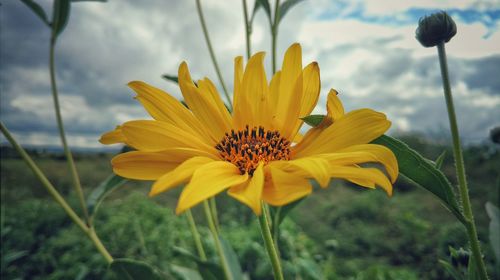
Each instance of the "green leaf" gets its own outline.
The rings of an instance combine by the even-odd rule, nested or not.
[[[147,279],[153,280],[157,280],[164,279],[157,270],[148,264],[144,262],[131,259],[122,258],[120,259],[116,259],[110,264],[109,269],[115,273],[118,279],[125,280]]]
[[[3,261],[2,267],[3,265],[4,264],[9,265],[10,263],[15,261],[27,255],[29,255],[29,251],[27,250],[20,250],[22,251],[17,251],[6,253],[6,254],[2,256],[2,263]]]
[[[442,165],[443,165],[444,159],[446,155],[446,150],[444,151],[439,155],[434,164],[437,169],[441,169]]]
[[[453,278],[453,279],[458,280],[462,280],[465,278],[448,262],[443,260],[439,260],[439,262],[445,269]]]
[[[172,273],[184,280],[203,280],[199,272],[193,269],[181,266],[180,265],[170,264],[170,269]]]
[[[313,127],[314,127],[320,124],[323,120],[325,116],[323,115],[311,115],[301,118],[305,123]]]
[[[489,230],[489,237],[490,245],[492,248],[497,261],[500,265],[500,212],[499,208],[490,202],[486,202],[485,206],[487,213],[490,219]]]
[[[71,2],[107,2],[107,0],[71,0]]]
[[[52,29],[54,41],[58,36],[62,31],[63,31],[67,24],[69,20],[70,8],[70,0],[54,0],[53,10]]]
[[[255,16],[257,12],[260,8],[263,8],[268,18],[270,25],[271,23],[271,10],[270,5],[268,0],[256,0],[254,6],[254,7],[250,21],[250,24],[252,24]]]
[[[162,77],[163,78],[169,81],[171,81],[177,84],[178,84],[178,77],[173,75],[163,74]]]
[[[37,3],[31,0],[21,0],[21,2],[22,2],[30,8],[47,26],[50,26],[47,16],[43,8]]]
[[[304,0],[287,0],[280,5],[279,10],[279,16],[278,23],[282,22],[281,21],[290,9],[297,4],[303,1]]]
[[[202,261],[199,257],[195,255],[183,248],[179,247],[174,247],[173,249],[174,253],[182,256],[196,263],[198,267],[198,271],[204,280],[213,280],[224,279],[225,277],[223,269],[217,264],[209,261]]]
[[[383,145],[392,150],[398,161],[400,174],[406,177],[419,186],[429,191],[438,197],[444,205],[447,208],[463,223],[465,224],[466,220],[461,212],[454,194],[451,184],[441,171],[434,166],[431,162],[409,147],[404,143],[394,138],[384,135],[371,142],[373,143]]]
[[[243,280],[243,274],[239,261],[238,257],[235,252],[230,243],[220,236],[219,238],[222,246],[223,252],[228,262],[229,268],[232,275],[232,279],[237,280]]]
[[[94,216],[97,212],[98,208],[105,197],[114,190],[126,183],[128,179],[126,179],[114,174],[112,174],[107,178],[96,188],[90,194],[87,199],[87,206],[90,216]]]

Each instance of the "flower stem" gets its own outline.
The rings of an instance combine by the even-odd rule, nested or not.
[[[466,227],[473,255],[476,261],[478,272],[482,279],[488,279],[488,277],[482,256],[479,243],[470,201],[469,197],[464,164],[458,129],[449,79],[446,56],[445,47],[444,42],[440,42],[437,46],[443,84],[444,92],[452,136],[453,146],[453,150],[455,161],[457,176],[459,184],[460,197],[462,202],[463,210],[466,220]]]
[[[272,65],[273,75],[276,71],[276,59],[277,39],[278,32],[279,18],[280,17],[279,12],[280,0],[276,0],[275,3],[274,15],[274,19],[273,23],[271,27],[272,37]]]
[[[203,14],[201,5],[200,0],[196,0],[197,10],[200,20],[204,35],[209,51],[210,55],[216,71],[216,73],[222,86],[225,96],[227,100],[228,104],[232,112],[232,103],[220,71],[220,69],[215,56],[211,43],[208,32]]]
[[[274,279],[283,280],[283,276],[280,261],[273,241],[268,222],[267,214],[264,204],[262,207],[262,213],[259,218],[259,222],[266,249],[269,256],[271,260],[272,268],[273,266]]]
[[[220,232],[220,226],[218,216],[217,206],[216,202],[216,198],[214,197],[213,197],[209,199],[210,207],[212,214],[216,230],[218,231],[216,232]]]
[[[207,259],[206,254],[204,250],[196,224],[191,211],[189,208],[186,212],[186,216],[188,220],[190,227],[190,228],[198,253],[199,256],[202,261],[206,261]]]
[[[250,23],[248,19],[248,13],[247,4],[247,0],[243,0],[243,6],[245,25],[246,44],[247,59],[249,59],[251,55],[251,40],[250,42],[251,28]]]
[[[101,253],[108,263],[112,263],[113,259],[100,240],[96,234],[93,227],[88,227],[67,203],[66,201],[59,193],[36,164],[26,152],[16,141],[1,121],[0,123],[0,129],[10,143],[28,165],[31,170],[35,173],[35,175],[53,198],[63,209],[74,223],[91,239],[100,253]]]
[[[90,221],[88,211],[86,205],[82,188],[72,154],[68,145],[66,139],[63,122],[61,114],[57,88],[55,76],[54,53],[55,45],[55,37],[53,36],[50,42],[50,54],[49,63],[50,73],[50,77],[52,92],[53,99],[59,132],[65,155],[67,159],[68,164],[75,189],[80,202],[83,213],[86,223],[90,225]]]
[[[218,252],[222,268],[223,268],[224,274],[227,280],[233,280],[233,279],[229,266],[228,261],[224,253],[220,239],[217,231],[209,204],[207,200],[203,201],[204,210],[209,227],[213,237],[217,252]]]

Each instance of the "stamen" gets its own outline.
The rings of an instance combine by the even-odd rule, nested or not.
[[[243,130],[235,131],[233,130],[229,133],[225,133],[224,137],[215,147],[219,152],[221,158],[236,165],[242,174],[248,172],[251,176],[260,162],[268,163],[274,160],[290,160],[290,141],[282,137],[278,131],[265,130],[262,126],[250,129],[248,125]]]

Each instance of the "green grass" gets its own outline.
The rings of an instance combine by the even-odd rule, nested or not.
[[[430,194],[405,182],[397,182],[393,198],[388,198],[382,190],[369,190],[336,181],[327,189],[318,189],[293,210],[288,220],[283,225],[280,241],[286,279],[451,279],[437,260],[449,258],[448,246],[466,248],[467,240],[463,228],[447,210]],[[113,279],[112,275],[106,272],[105,261],[66,216],[60,207],[51,200],[44,189],[20,159],[2,153],[1,177],[2,218],[1,222],[2,254],[1,271],[2,279]],[[173,215],[180,188],[153,199],[147,198],[150,182],[134,182],[127,183],[108,197],[101,208],[96,220],[97,232],[113,256],[139,259],[150,263],[176,278],[170,264],[194,267],[193,263],[176,253],[173,248],[177,246],[196,252],[184,217]],[[223,194],[217,200],[223,235],[234,247],[244,270],[253,279],[271,279],[271,269],[264,250],[256,220],[250,210]],[[480,238],[490,273],[494,273],[494,257],[488,242],[488,219],[483,206],[488,200],[498,205],[497,169],[500,164],[499,148],[477,146],[466,149],[465,154],[470,191]],[[76,155],[77,165],[86,195],[112,172],[108,161],[113,155],[102,154]],[[68,197],[71,205],[79,209],[71,186],[66,164],[59,155],[40,154],[34,159],[62,194]],[[421,138],[410,137],[404,140],[429,158],[436,158],[446,147],[427,142]],[[213,259],[216,255],[200,209],[194,209],[207,252]],[[442,169],[454,183],[454,166],[450,151]]]

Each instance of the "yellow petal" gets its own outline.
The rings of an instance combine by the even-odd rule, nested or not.
[[[228,162],[220,161],[215,161],[202,166],[195,171],[190,182],[186,186],[182,192],[179,199],[176,211],[177,215],[186,210],[226,189],[235,185],[241,184],[248,180],[248,174],[241,175],[239,169],[234,165]]]
[[[122,132],[122,128],[121,126],[117,126],[114,130],[104,133],[99,140],[99,142],[106,145],[113,144],[122,143],[126,143],[126,139]]]
[[[303,157],[316,154],[331,153],[353,145],[364,144],[368,143],[386,132],[391,124],[383,113],[376,112],[370,109],[359,109],[348,113],[331,125],[322,130],[318,135],[310,135],[306,134],[303,140],[308,145],[300,144],[294,147],[294,157]],[[316,136],[312,139],[306,139],[312,136]]]
[[[341,150],[336,153],[326,154],[323,156],[330,161],[330,164],[337,165],[347,165],[364,163],[371,162],[379,162],[384,166],[393,183],[396,181],[399,172],[397,159],[391,150],[381,145],[371,144],[363,144],[359,145],[355,145]]]
[[[167,148],[169,149],[162,150],[158,152],[166,155],[172,157],[178,158],[184,160],[186,160],[193,157],[199,156],[211,158],[215,160],[219,160],[221,158],[215,153],[211,153],[204,150],[202,150],[191,148]]]
[[[299,174],[302,174],[306,177],[315,179],[323,188],[328,186],[330,180],[330,176],[329,172],[330,164],[328,160],[324,158],[316,157],[306,157],[287,161],[278,161],[272,163],[273,167],[278,167],[283,170]]]
[[[244,110],[250,110],[251,114],[251,118],[247,120],[250,127],[262,125],[265,127],[269,127],[271,118],[268,107],[269,105],[268,100],[269,90],[265,70],[263,65],[263,61],[265,53],[263,52],[259,52],[250,58],[244,72],[242,83],[242,92],[245,97],[243,100],[247,100],[249,107],[244,107]]]
[[[270,83],[269,90],[269,96],[270,112],[274,117],[276,114],[276,110],[277,110],[280,93],[279,94],[280,83],[281,71],[277,71],[272,78]]]
[[[213,103],[218,109],[220,116],[226,124],[228,126],[230,126],[232,120],[229,112],[227,108],[221,98],[221,96],[217,89],[211,80],[207,78],[204,79],[197,82],[201,93],[210,96]]]
[[[361,180],[361,182],[373,182],[383,188],[389,196],[391,196],[393,187],[391,183],[387,177],[379,170],[375,168],[361,168],[354,166],[331,166],[330,171],[331,177],[335,178]],[[366,187],[370,186],[364,185]]]
[[[179,84],[185,101],[189,108],[195,115],[199,121],[201,123],[207,128],[212,139],[215,143],[221,140],[224,134],[224,133],[230,130],[230,122],[223,117],[223,113],[219,111],[216,105],[211,101],[212,97],[206,94],[202,94],[199,90],[193,83],[190,76],[187,65],[184,61],[179,68]]]
[[[334,121],[336,121],[341,118],[344,114],[344,108],[339,98],[338,97],[338,93],[335,89],[331,89],[328,95],[327,102],[327,107],[328,117],[329,117]]]
[[[160,153],[143,152],[137,151],[132,151],[115,156],[111,162],[114,173],[125,178],[141,180],[155,180],[157,179],[166,173],[174,169],[181,162],[176,158],[172,158]]]
[[[243,59],[240,55],[234,59],[234,85],[233,108],[233,127],[237,129],[241,129],[245,127],[246,123],[245,124],[246,117],[245,112],[249,109],[244,107],[248,104],[244,95],[243,96],[242,85],[241,85],[243,78]]]
[[[275,206],[282,206],[288,204],[305,196],[312,192],[312,187],[309,181],[302,176],[292,173],[283,171],[283,170],[268,165],[266,168],[266,173],[267,173],[265,186],[262,195],[263,200],[269,204]]]
[[[192,175],[197,169],[206,164],[214,161],[214,159],[199,156],[188,159],[178,166],[173,170],[167,173],[158,179],[153,185],[149,195],[153,196],[166,191],[177,186],[182,183],[186,182],[190,179]]]
[[[209,146],[197,137],[170,124],[158,121],[142,120],[137,121],[131,121],[124,124],[122,129],[128,144],[137,149],[143,151],[160,151],[172,148],[192,148],[202,150],[217,155],[215,148]]]
[[[185,131],[187,131],[194,135],[198,135],[206,138],[207,134],[205,129],[190,111],[181,103],[169,94],[157,88],[140,81],[133,81],[127,85],[134,90],[137,94],[136,98],[145,108],[154,119],[166,122],[174,125]]]
[[[229,195],[250,207],[256,215],[261,215],[261,206],[262,192],[264,185],[264,174],[263,163],[261,162],[255,170],[251,178],[246,182],[242,184],[232,187],[228,192]]]

